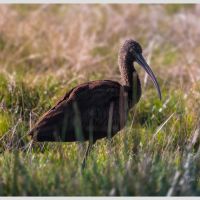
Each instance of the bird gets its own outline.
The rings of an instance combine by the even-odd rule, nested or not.
[[[132,39],[126,39],[120,47],[118,55],[118,64],[121,76],[121,83],[111,80],[95,80],[81,84],[73,88],[68,92],[48,111],[38,120],[28,134],[34,142],[74,142],[81,141],[79,142],[89,141],[82,163],[82,167],[85,168],[87,157],[91,149],[97,140],[104,138],[110,139],[126,126],[129,110],[135,106],[139,101],[142,93],[140,80],[137,72],[134,66],[135,62],[139,64],[146,72],[152,80],[154,85],[157,89],[158,95],[161,101],[161,91],[157,80],[152,70],[145,60],[142,54],[142,47],[138,42]]]

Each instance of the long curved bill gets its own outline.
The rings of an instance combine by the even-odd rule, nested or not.
[[[153,82],[155,87],[156,87],[158,94],[158,95],[161,101],[161,93],[159,85],[155,76],[153,72],[147,63],[142,55],[143,54],[137,54],[136,57],[136,62],[144,68],[144,69],[150,77],[151,78]]]

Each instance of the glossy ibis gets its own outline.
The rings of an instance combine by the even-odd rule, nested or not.
[[[114,136],[119,131],[124,127],[127,120],[128,112],[139,100],[141,95],[141,86],[139,78],[134,66],[134,62],[136,62],[145,70],[152,80],[158,92],[159,97],[161,100],[161,92],[157,81],[151,69],[146,62],[142,55],[142,49],[139,43],[131,39],[129,39],[124,42],[119,51],[118,62],[122,80],[122,84],[111,80],[98,80],[85,83],[75,87],[65,94],[65,96],[52,108],[42,116],[29,133],[32,137],[33,141],[43,142],[48,141],[62,141],[66,142],[85,141],[89,140],[89,144],[87,148],[83,162],[84,167],[88,153],[93,145],[97,140],[105,137],[110,138]]]

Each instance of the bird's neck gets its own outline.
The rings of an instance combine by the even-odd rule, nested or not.
[[[130,104],[132,105],[138,102],[141,95],[141,84],[137,73],[133,65],[133,61],[130,60],[125,57],[123,58],[125,59],[120,59],[119,63],[121,76],[122,80],[122,85],[128,88],[128,93]]]
[[[134,68],[133,67],[133,63],[125,59],[123,60],[121,60],[120,64],[119,62],[120,67],[120,71],[122,80],[122,84],[125,86],[127,86],[131,88],[133,85],[133,73],[136,72]]]

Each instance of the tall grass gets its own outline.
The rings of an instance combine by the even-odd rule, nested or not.
[[[164,195],[200,195],[200,153],[199,142],[200,126],[199,122],[200,110],[200,49],[198,44],[200,44],[199,5],[138,5],[0,5],[0,134],[0,195]],[[78,143],[52,143],[36,144],[31,148],[29,139],[26,134],[41,115],[57,102],[59,98],[76,85],[90,80],[103,79],[111,79],[120,81],[117,59],[118,50],[122,41],[128,36],[142,43],[143,53],[158,78],[164,99],[159,102],[152,84],[142,70],[136,65],[142,84],[142,98],[135,108],[130,112],[127,126],[110,141],[102,140],[97,142],[88,158],[86,170],[81,171],[81,163],[86,145]]]

